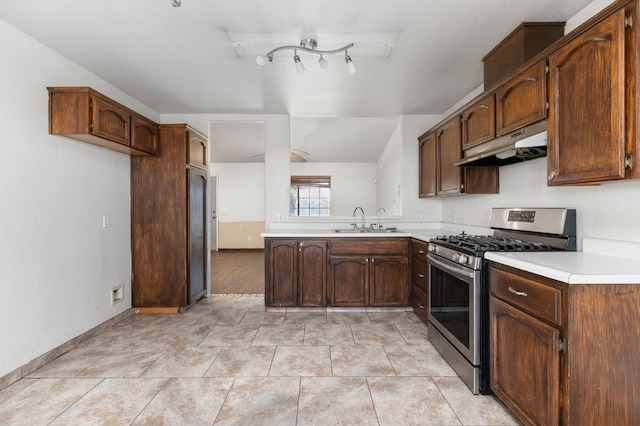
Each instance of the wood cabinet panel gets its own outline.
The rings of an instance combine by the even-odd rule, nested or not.
[[[549,56],[550,77],[549,84],[551,101],[548,128],[548,185],[575,183],[584,183],[620,179],[625,177],[625,33],[625,10],[622,9],[562,47]]]
[[[411,239],[411,248],[412,256],[416,259],[426,262],[428,253],[428,249],[429,243],[421,240],[415,239]]]
[[[421,198],[433,196],[437,195],[437,153],[436,132],[430,132],[420,137],[419,142],[419,197]]]
[[[428,265],[426,262],[419,260],[414,257],[412,264],[412,284],[420,288],[427,294],[429,293],[429,272]]]
[[[505,401],[508,401],[510,408],[516,411],[528,424],[555,425],[559,423],[560,379],[559,330],[493,297],[490,297],[490,361],[490,388]]]
[[[269,284],[268,293],[268,304],[271,306],[297,306],[297,297],[298,279],[297,275],[298,269],[298,240],[280,240],[276,239],[269,242],[267,249],[269,253],[269,263],[267,268],[268,274],[267,283]]]
[[[409,298],[408,290],[409,262],[407,256],[385,256],[383,257],[374,257],[370,258],[370,295],[369,306],[407,306]]]
[[[523,71],[498,88],[496,92],[496,135],[501,136],[521,128],[527,125],[546,118],[547,113],[546,68],[546,61],[542,61]]]
[[[303,240],[298,242],[298,270],[299,306],[326,306],[327,292],[327,242],[324,240]]]
[[[407,238],[374,238],[352,239],[341,238],[339,239],[333,239],[329,242],[331,243],[330,251],[332,255],[370,255],[393,254],[409,254],[409,243]]]
[[[158,147],[159,132],[158,125],[142,117],[135,115],[131,117],[131,147],[152,154],[156,154]]]
[[[331,256],[329,260],[330,272],[331,280],[329,301],[331,306],[341,307],[358,306],[367,306],[369,302],[369,263],[367,258],[354,256]]]
[[[462,169],[453,165],[462,158],[460,116],[455,116],[436,130],[437,142],[438,173],[437,186],[437,193],[442,195],[462,193]]]
[[[188,160],[189,164],[201,166],[206,166],[207,162],[207,140],[203,137],[191,131],[188,135]]]
[[[99,136],[124,145],[130,145],[130,121],[131,117],[129,113],[122,109],[116,106],[112,103],[95,96],[91,96],[91,111],[92,115],[91,130],[94,135]]]
[[[496,136],[495,127],[495,93],[490,94],[475,102],[462,112],[462,148],[467,149],[485,142],[492,140]]]

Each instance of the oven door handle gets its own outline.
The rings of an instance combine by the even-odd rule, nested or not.
[[[474,271],[467,271],[462,269],[458,267],[453,266],[443,262],[434,256],[430,254],[427,257],[429,263],[438,268],[450,273],[451,274],[460,277],[465,277],[470,279],[474,279]]]

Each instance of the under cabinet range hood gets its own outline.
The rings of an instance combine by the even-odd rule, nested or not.
[[[546,120],[543,120],[506,135],[497,138],[490,141],[470,148],[464,151],[464,158],[460,161],[456,162],[455,166],[473,167],[482,166],[501,166],[515,163],[546,156],[547,135],[546,128]]]

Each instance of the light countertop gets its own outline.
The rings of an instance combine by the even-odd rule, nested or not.
[[[583,252],[489,252],[484,255],[486,259],[529,272],[570,284],[640,284],[640,258],[636,249],[640,247],[640,243],[619,242],[589,238],[583,238]],[[602,247],[608,249],[603,252]]]
[[[318,229],[314,230],[304,229],[294,229],[272,230],[261,233],[261,237],[272,238],[341,238],[349,237],[354,238],[377,238],[400,237],[409,237],[428,242],[430,238],[434,238],[439,235],[446,235],[457,234],[458,232],[438,228],[436,229],[419,229],[405,230],[400,228],[394,232],[336,232],[332,230]]]

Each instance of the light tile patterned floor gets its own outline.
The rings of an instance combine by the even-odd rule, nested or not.
[[[328,425],[332,424],[365,425],[510,425],[519,423],[493,396],[473,396],[428,341],[426,326],[410,312],[370,310],[336,311],[264,310],[262,296],[216,296],[203,300],[179,316],[132,316],[77,348],[56,359],[22,380],[0,391],[0,425],[129,425],[212,425]]]

